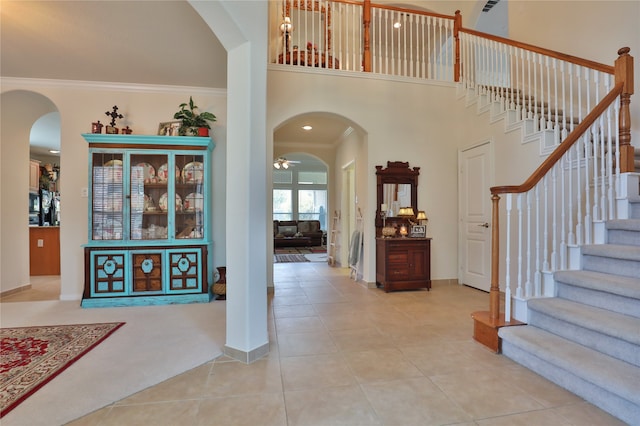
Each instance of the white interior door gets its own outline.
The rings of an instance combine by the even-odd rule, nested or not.
[[[490,291],[491,239],[491,201],[490,188],[492,180],[492,151],[490,141],[459,152],[459,189],[460,199],[459,224],[460,269],[459,282],[485,291]]]
[[[343,167],[343,175],[342,198],[341,202],[342,210],[341,218],[340,222],[341,226],[341,239],[340,262],[343,267],[348,267],[348,260],[350,239],[355,228],[355,162],[353,161]]]

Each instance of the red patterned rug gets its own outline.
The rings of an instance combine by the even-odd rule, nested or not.
[[[105,339],[125,323],[122,322],[112,323],[25,327],[0,329],[0,418],[10,411]]]

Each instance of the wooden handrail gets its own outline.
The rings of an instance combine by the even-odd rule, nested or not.
[[[624,83],[617,83],[614,87],[594,108],[585,118],[547,158],[532,174],[523,184],[516,186],[496,186],[490,188],[491,194],[495,195],[509,193],[523,193],[528,191],[534,187],[554,165],[568,150],[589,128],[598,118],[623,91]]]
[[[590,68],[613,75],[614,73],[614,66],[612,66],[588,60],[548,49],[525,43],[520,42],[478,31],[465,28],[461,28],[459,31],[502,43],[520,48],[572,63]]]
[[[398,12],[414,14],[419,15],[429,16],[447,19],[451,19],[451,20],[455,19],[454,16],[425,11],[410,9],[399,7],[380,4],[376,4],[372,3],[372,7],[389,10],[398,11]],[[339,1],[341,0],[334,0]]]

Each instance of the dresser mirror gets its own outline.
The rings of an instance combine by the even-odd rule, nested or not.
[[[402,224],[408,224],[407,218],[398,216],[399,209],[403,207],[412,207],[414,212],[418,212],[417,193],[419,167],[410,167],[408,162],[393,162],[389,161],[386,168],[383,166],[376,166],[377,186],[377,199],[375,225],[376,229],[376,236],[381,236],[383,226],[398,226]]]

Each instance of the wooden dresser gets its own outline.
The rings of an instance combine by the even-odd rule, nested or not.
[[[430,238],[376,238],[376,281],[378,285],[383,287],[386,292],[397,290],[402,290],[426,288],[431,289],[430,266]]]

